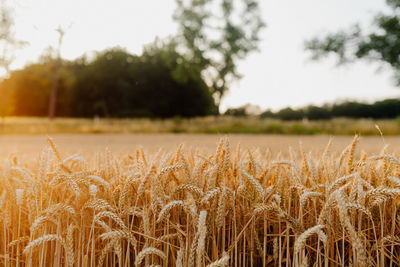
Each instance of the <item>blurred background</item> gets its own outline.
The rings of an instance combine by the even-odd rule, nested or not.
[[[30,0],[0,0],[0,129],[1,133],[108,132],[271,133],[313,134],[317,133],[340,134],[376,134],[376,123],[388,134],[399,134],[400,96],[400,0],[353,1],[339,0],[268,1],[246,0],[168,0],[126,1]]]

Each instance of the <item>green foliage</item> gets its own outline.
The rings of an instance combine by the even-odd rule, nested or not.
[[[319,129],[316,129],[312,127],[300,124],[294,124],[286,131],[292,134],[307,135],[312,135],[320,133],[323,133],[323,131]]]
[[[238,117],[245,117],[249,116],[258,115],[261,111],[260,107],[258,105],[254,105],[249,103],[246,104],[239,107],[233,108],[229,108],[225,111],[224,115]]]
[[[189,67],[191,65],[176,50],[176,44],[172,42],[165,44],[157,42],[146,48],[142,56],[134,56],[122,49],[116,48],[101,52],[90,62],[83,58],[70,62],[64,61],[59,72],[59,96],[57,102],[57,116],[91,117],[95,116],[116,117],[171,117],[179,115],[185,117],[201,116],[212,114],[216,108],[209,89],[199,73]],[[50,92],[53,67],[51,58],[42,62],[30,65],[21,70],[12,72],[9,78],[0,83],[0,90],[8,93],[7,100],[14,109],[7,111],[5,115],[46,116]]]
[[[276,115],[279,119],[287,121],[290,120],[299,120],[303,119],[304,115],[302,111],[303,110],[293,110],[292,108],[289,107],[279,110]]]
[[[284,129],[283,126],[277,123],[272,124],[268,125],[264,128],[264,133],[278,134],[282,134],[284,133]]]
[[[244,107],[240,107],[236,108],[230,108],[225,111],[224,115],[238,117],[244,117],[248,115],[246,111],[246,108]]]
[[[243,117],[221,116],[212,116],[207,117],[187,118],[176,117],[167,119],[131,118],[111,118],[113,119],[103,118],[94,120],[89,118],[57,118],[53,120],[49,120],[46,118],[31,117],[27,118],[19,117],[7,117],[0,119],[0,136],[3,134],[57,134],[61,133],[90,134],[141,133],[186,133],[190,134],[197,133],[220,134],[227,133],[268,134],[298,134],[307,135],[318,134],[341,135],[353,135],[356,133],[363,135],[372,135],[379,136],[379,133],[375,126],[377,124],[385,136],[400,134],[400,118],[394,119],[364,119],[356,118],[352,119],[344,118],[333,118],[329,120],[301,121],[284,121],[276,119],[263,119],[253,116]]]
[[[260,114],[260,118],[264,119],[269,118],[275,118],[286,121],[306,119],[311,120],[324,120],[341,117],[352,118],[390,119],[397,118],[400,114],[400,99],[385,99],[371,104],[355,102],[353,101],[347,101],[340,103],[336,103],[332,105],[315,106],[311,105],[306,107],[297,109],[287,108],[282,109],[275,113],[269,110],[266,111]]]
[[[378,101],[372,104],[359,103],[355,102],[345,102],[340,104],[336,104],[332,106],[331,112],[333,117],[338,117],[361,118],[371,118],[380,119],[391,118],[395,118],[400,115],[400,99],[385,99],[387,100]]]
[[[330,119],[332,116],[328,106],[320,107],[312,105],[309,106],[304,109],[304,111],[305,117],[310,120],[319,120]]]
[[[337,33],[330,34],[321,38],[316,37],[306,42],[305,46],[307,50],[311,51],[314,59],[319,59],[330,54],[334,54],[338,57],[339,63],[353,62],[359,59],[366,59],[388,65],[393,69],[398,85],[400,85],[400,0],[385,0],[390,10],[387,14],[379,13],[375,15],[372,23],[372,27],[369,27],[368,31],[363,31],[358,24],[346,31],[341,31]]]
[[[276,116],[276,114],[272,111],[268,109],[266,110],[260,114],[260,118],[275,118]]]
[[[14,53],[16,49],[26,44],[26,42],[20,41],[15,38],[14,25],[13,10],[7,5],[6,0],[0,0],[0,50],[1,48],[0,55],[0,69],[3,69],[8,75],[10,64],[14,61],[15,55]]]
[[[211,89],[217,105],[217,112],[219,112],[219,105],[221,100],[233,81],[241,77],[236,68],[238,61],[246,57],[252,51],[257,50],[259,39],[259,32],[264,26],[261,16],[258,4],[256,0],[242,0],[238,1],[230,0],[217,1],[213,0],[176,0],[178,6],[173,18],[179,23],[180,29],[179,37],[184,41],[184,46],[187,56],[194,65],[191,67],[197,69],[206,77]]]
[[[213,101],[207,86],[201,78],[199,73],[195,73],[191,70],[178,69],[178,62],[181,57],[176,51],[173,44],[164,46],[156,44],[147,48],[141,57],[134,56],[120,49],[109,50],[99,54],[95,60],[87,65],[86,69],[77,76],[76,89],[76,99],[80,99],[74,115],[92,116],[96,115],[116,117],[130,116],[135,117],[172,117],[178,115],[186,117],[207,115],[213,112]],[[83,88],[89,88],[90,94],[86,92]],[[89,107],[86,103],[93,103]]]
[[[333,117],[348,117],[352,118],[369,117],[373,117],[371,106],[367,104],[349,101],[346,101],[346,102],[335,104],[332,107],[331,112]]]

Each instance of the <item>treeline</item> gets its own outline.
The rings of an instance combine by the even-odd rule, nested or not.
[[[91,58],[85,56],[72,61],[63,60],[57,80],[58,90],[56,108],[56,117],[135,117],[164,118],[177,116],[186,117],[204,116],[216,114],[217,108],[210,89],[202,77],[201,70],[197,68],[197,64],[178,52],[177,45],[174,41],[163,43],[157,41],[146,47],[141,55],[133,55],[120,48],[115,48],[100,52]],[[39,62],[28,65],[22,69],[11,72],[9,77],[0,81],[0,116],[47,116],[55,62],[52,57],[43,57]],[[400,99],[388,99],[370,104],[351,101],[319,106],[313,105],[297,109],[285,108],[275,112],[268,110],[261,113],[260,118],[274,118],[284,120],[322,120],[338,117],[383,119],[388,118],[395,118],[400,116]],[[241,107],[227,110],[224,114],[234,116],[247,116],[251,105]]]
[[[326,104],[322,106],[316,106],[312,105],[297,109],[293,109],[289,107],[280,110],[276,112],[272,112],[271,110],[267,110],[260,114],[260,118],[274,118],[287,121],[294,120],[300,120],[304,119],[313,120],[324,120],[339,117],[356,118],[389,119],[400,116],[400,99],[386,99],[381,101],[377,101],[371,104],[352,101],[347,101],[339,103],[330,104]],[[225,113],[226,115],[237,116],[244,116],[248,115],[248,105],[233,109],[228,109]]]
[[[163,43],[156,42],[146,47],[141,55],[133,55],[120,48],[116,48],[97,53],[95,57],[91,59],[83,57],[73,61],[67,61],[63,60],[57,80],[58,88],[56,108],[56,116],[61,117],[155,117],[161,118],[177,116],[188,117],[209,115],[215,113],[215,103],[208,87],[201,75],[199,70],[191,67],[191,62],[177,52],[177,46],[175,42]],[[20,70],[14,71],[8,77],[0,82],[0,116],[47,116],[52,80],[54,76],[55,60],[49,57],[37,63],[31,64]]]

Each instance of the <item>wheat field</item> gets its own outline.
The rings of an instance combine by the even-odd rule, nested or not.
[[[399,209],[400,183],[400,159],[384,146],[380,153],[355,152],[360,138],[356,135],[352,142],[340,153],[333,152],[330,141],[320,152],[311,152],[303,148],[291,149],[285,153],[231,147],[228,137],[221,139],[212,153],[180,146],[175,150],[147,153],[142,149],[137,149],[131,153],[115,154],[110,150],[90,155],[65,155],[50,137],[39,157],[21,161],[16,153],[3,160],[0,165],[0,266],[396,266],[400,265],[400,220]]]

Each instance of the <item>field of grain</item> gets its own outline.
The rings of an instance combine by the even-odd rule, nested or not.
[[[210,117],[186,118],[179,117],[167,119],[127,118],[123,119],[113,118],[57,118],[53,120],[41,117],[10,117],[0,118],[0,135],[9,134],[83,134],[146,134],[175,133],[198,134],[276,134],[309,135],[325,134],[330,135],[348,135],[352,136],[355,134],[374,136],[379,134],[375,126],[378,125],[386,136],[392,135],[400,135],[400,121],[393,119],[380,120],[366,119],[334,118],[335,119],[310,121],[306,120],[296,121],[284,121],[276,119],[264,118],[264,119],[257,116],[239,117],[223,116],[208,116]]]
[[[199,135],[56,135],[53,139],[40,136],[0,136],[1,158],[0,173],[0,266],[280,266],[398,266],[400,262],[400,220],[399,209],[400,181],[399,138],[363,137],[328,137],[234,135],[218,140],[217,136]]]

